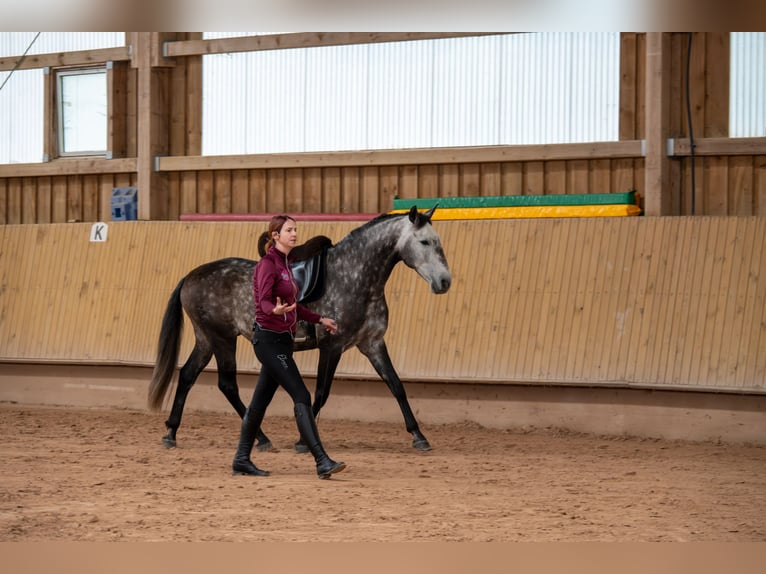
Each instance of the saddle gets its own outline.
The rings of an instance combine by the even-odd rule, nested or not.
[[[320,253],[303,260],[291,262],[290,266],[298,287],[297,301],[302,304],[312,302],[318,300],[324,294],[325,280],[325,263],[327,247],[324,247]]]
[[[312,238],[292,249],[290,266],[299,289],[297,300],[300,304],[308,303],[318,300],[324,293],[326,272],[325,267],[327,249],[332,246],[332,242],[327,236],[319,235]],[[258,251],[262,258],[266,251],[265,246],[268,239],[268,233],[264,232],[258,240]]]

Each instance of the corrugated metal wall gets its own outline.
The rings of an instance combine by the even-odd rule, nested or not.
[[[766,31],[755,33],[731,33],[730,113],[730,137],[766,137]]]
[[[0,92],[0,163],[26,163],[41,162],[43,158],[43,69],[15,71]],[[122,46],[125,45],[125,32],[41,32],[35,41],[36,32],[2,32],[0,36],[0,57],[21,56],[31,44],[28,54],[52,53]],[[0,86],[10,76],[11,72],[0,72]]]
[[[387,342],[394,362],[402,378],[452,381],[550,383],[759,392],[766,390],[766,218],[668,217],[436,222],[454,277],[450,293],[436,297],[415,273],[399,265],[387,286],[391,315]],[[152,364],[161,317],[168,298],[179,278],[198,264],[222,256],[252,256],[262,225],[249,223],[112,222],[107,243],[89,243],[89,224],[13,225],[0,227],[0,360]],[[338,241],[355,223],[300,223],[302,238],[322,233]],[[342,358],[338,374],[376,378],[367,361],[355,350]],[[258,368],[250,347],[241,340],[238,357],[243,371]],[[316,353],[299,353],[298,363],[307,374],[316,370]],[[183,353],[190,351],[191,330],[187,327]]]
[[[573,142],[617,140],[619,113],[619,33],[542,33],[475,37],[204,56],[203,154],[258,153]]]

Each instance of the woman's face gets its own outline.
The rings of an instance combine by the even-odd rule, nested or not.
[[[274,232],[273,235],[275,244],[279,250],[285,253],[289,253],[292,248],[295,247],[297,240],[297,225],[295,221],[290,219],[287,219],[279,232]]]

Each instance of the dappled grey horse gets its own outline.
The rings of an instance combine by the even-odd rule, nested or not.
[[[422,214],[413,206],[408,213],[380,215],[352,231],[334,246],[329,242],[323,247],[324,271],[324,288],[319,297],[303,304],[320,314],[334,318],[338,325],[338,332],[331,336],[325,330],[306,325],[307,336],[302,343],[296,336],[295,351],[319,348],[318,370],[312,409],[316,417],[329,397],[334,375],[343,352],[355,346],[365,355],[397,400],[416,449],[429,451],[431,446],[420,430],[410,406],[402,383],[392,364],[384,339],[388,323],[388,308],[385,296],[385,285],[399,260],[416,271],[429,285],[434,294],[446,293],[451,286],[451,275],[438,235],[430,224],[435,207]],[[182,278],[171,295],[162,322],[155,365],[149,388],[148,404],[151,410],[160,410],[176,368],[183,326],[183,309],[191,321],[195,336],[195,345],[180,373],[163,443],[169,447],[174,447],[188,393],[202,370],[215,355],[218,369],[218,386],[239,415],[244,416],[246,407],[240,397],[236,377],[236,344],[238,335],[252,341],[254,316],[253,277],[256,261],[239,258],[225,258],[201,265]],[[263,451],[272,448],[269,439],[259,430],[258,448]],[[306,450],[299,439],[295,450]]]

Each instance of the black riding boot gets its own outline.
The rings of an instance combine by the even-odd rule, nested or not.
[[[297,402],[294,408],[295,416],[299,432],[315,459],[318,477],[321,479],[327,479],[333,474],[344,470],[346,466],[344,462],[336,462],[329,458],[324,449],[320,441],[314,417],[309,406]]]
[[[241,432],[237,449],[232,466],[233,474],[239,475],[265,476],[270,475],[268,471],[257,468],[250,458],[256,436],[264,417],[265,412],[253,412],[248,408],[242,420]]]

